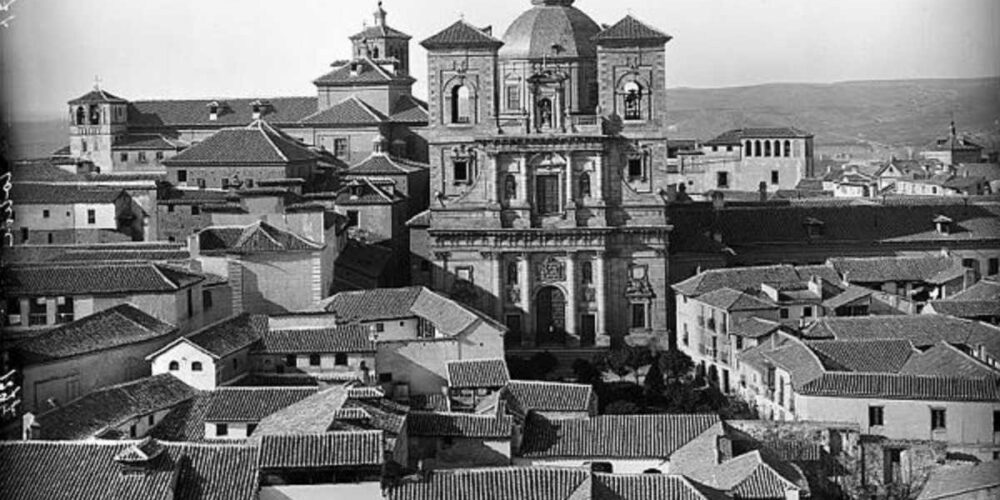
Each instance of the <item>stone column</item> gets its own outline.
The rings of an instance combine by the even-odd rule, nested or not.
[[[498,321],[503,322],[502,314],[503,308],[503,290],[501,272],[502,255],[497,252],[482,252],[481,256],[488,261],[491,281],[489,291],[492,296],[492,303],[493,317]]]
[[[604,182],[605,174],[603,164],[603,152],[594,159],[594,170],[592,192],[592,197],[596,199],[599,203],[603,203],[604,199]]]
[[[567,254],[565,271],[566,273],[566,290],[567,288],[565,328],[567,335],[565,341],[565,345],[570,346],[579,346],[580,342],[579,332],[577,330],[577,310],[578,306],[577,293],[577,281],[575,265],[575,254],[571,252]]]
[[[485,154],[486,160],[484,163],[484,168],[485,172],[482,172],[485,180],[484,185],[486,203],[493,204],[498,202],[500,198],[498,186],[499,182],[498,178],[497,155],[492,153]]]
[[[566,161],[565,184],[566,193],[565,198],[565,205],[567,209],[571,208],[575,208],[574,195],[574,187],[573,164],[571,153],[566,155],[567,163]]]
[[[521,155],[518,159],[519,164],[518,173],[516,177],[517,187],[516,199],[519,204],[523,206],[527,206],[529,200],[528,187],[528,160],[527,155]]]
[[[519,257],[518,271],[519,275],[518,280],[518,285],[520,289],[520,305],[522,313],[522,345],[525,347],[534,347],[537,332],[534,332],[534,324],[531,312],[531,286],[530,259],[528,254],[521,254]]]
[[[606,313],[607,309],[606,298],[606,289],[608,285],[606,277],[606,252],[597,252],[593,265],[593,281],[595,289],[595,296],[597,311],[595,324],[595,346],[606,346],[610,345],[610,340],[607,335],[606,324]]]

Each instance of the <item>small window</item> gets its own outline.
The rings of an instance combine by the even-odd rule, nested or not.
[[[813,314],[811,306],[805,306],[803,309],[803,316],[806,317],[812,317]]]
[[[138,162],[141,163],[147,163],[146,151],[141,151],[139,152],[138,153]]]
[[[216,435],[219,436],[227,436],[228,434],[229,429],[228,428],[228,424],[223,423],[220,423],[216,424]]]
[[[153,426],[155,423],[155,415],[153,414],[149,415],[148,414],[147,422],[149,426]]]
[[[203,368],[202,363],[196,361],[191,363],[191,370],[200,372]]]
[[[868,411],[869,417],[869,426],[871,427],[884,425],[884,406],[870,406]]]
[[[628,161],[628,178],[630,181],[644,178],[644,172],[643,163],[641,158],[629,158]]]
[[[229,189],[230,187],[230,179],[224,176],[221,180],[222,189]]]
[[[213,307],[213,301],[212,292],[208,290],[202,290],[203,310],[207,310]]]
[[[379,383],[388,383],[392,382],[393,378],[391,373],[380,373],[378,376]]]
[[[292,354],[290,354],[286,356],[285,365],[291,367],[295,367],[297,363],[296,359],[297,361],[296,355]]]
[[[321,356],[318,354],[310,354],[309,358],[309,362],[310,366],[320,366],[321,362]]]
[[[43,218],[49,218],[50,216],[50,211],[46,209],[47,210],[43,210]]]
[[[205,179],[204,178],[201,178],[197,179],[197,185],[199,189],[205,189],[207,184]]]
[[[137,425],[133,423],[130,427],[129,433],[130,437],[134,439],[138,436]]]
[[[779,171],[775,170],[771,170],[771,184],[775,185],[780,183],[779,182]]]
[[[453,163],[453,180],[457,183],[466,183],[470,181],[469,162],[465,160],[455,160]]]
[[[1000,433],[1000,411],[994,411],[993,414],[993,429],[994,433]]]
[[[177,361],[171,361],[168,367],[169,371],[179,371],[179,362]]]
[[[506,91],[507,100],[506,102],[508,110],[512,110],[516,111],[521,109],[521,105],[520,88],[518,85],[508,85]]]
[[[167,212],[169,213],[173,213],[175,210],[175,206],[173,205],[167,205]]]
[[[347,157],[348,153],[348,140],[345,138],[335,138],[333,142],[333,153],[336,158],[343,158]]]
[[[255,430],[258,424],[254,423],[248,423],[246,427],[246,435],[249,437]]]
[[[631,306],[631,328],[647,328],[646,315],[646,303],[633,303]]]
[[[456,276],[459,281],[472,282],[473,280],[473,268],[468,266],[456,268]]]
[[[384,323],[380,322],[375,324],[375,332],[380,333],[384,332]]]
[[[946,410],[939,408],[931,408],[931,431],[946,430]]]
[[[348,223],[348,227],[357,227],[359,224],[359,211],[355,210],[348,210],[347,213]]]
[[[729,186],[729,177],[728,172],[717,172],[717,188],[722,189],[727,189]]]
[[[92,209],[88,209],[87,214],[88,225],[89,224],[95,224],[96,222],[96,210]]]
[[[162,151],[158,151],[155,153],[155,157],[157,161],[162,161],[164,158],[164,154]]]
[[[1000,274],[1000,258],[988,258],[988,272],[987,274],[991,276],[995,275]]]
[[[187,181],[187,171],[185,170],[178,170],[177,173],[177,182],[180,183],[186,183]]]
[[[786,308],[781,308],[779,311],[779,315],[781,319],[788,319],[789,317],[789,310]]]
[[[336,353],[335,358],[335,365],[340,366],[348,366],[348,355],[345,353]]]

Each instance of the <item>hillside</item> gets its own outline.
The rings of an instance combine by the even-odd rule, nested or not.
[[[683,137],[709,138],[725,130],[745,126],[790,125],[815,133],[817,145],[850,142],[872,142],[900,146],[924,146],[938,136],[946,134],[953,115],[960,131],[974,134],[984,139],[989,135],[995,141],[1000,132],[1000,78],[978,79],[870,81],[823,84],[771,84],[755,86],[714,89],[675,88],[668,91],[668,120],[675,135]]]
[[[815,133],[817,146],[842,143],[866,143],[887,144],[896,147],[920,147],[945,134],[953,115],[960,131],[974,134],[984,145],[1000,148],[1000,77],[977,79],[870,81],[823,84],[772,84],[714,89],[672,88],[668,92],[668,119],[673,137],[709,139],[728,129],[746,126],[790,125]],[[15,123],[11,143],[15,158],[35,157],[47,154],[67,144],[67,127],[61,120]]]

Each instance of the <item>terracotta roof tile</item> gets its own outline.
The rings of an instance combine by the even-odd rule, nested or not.
[[[738,291],[731,288],[723,287],[703,294],[698,296],[697,300],[711,306],[729,311],[767,310],[776,309],[778,304],[769,302],[743,291]]]
[[[346,322],[364,322],[389,319],[398,319],[416,316],[411,310],[412,305],[423,289],[419,287],[406,287],[404,288],[389,288],[344,292],[339,293],[321,303],[323,309],[336,315],[339,321]]]
[[[260,422],[263,418],[317,393],[317,387],[285,387],[281,388],[271,387],[221,387],[211,392],[211,400],[205,414],[205,420],[209,422],[246,422],[255,423]]]
[[[422,46],[429,50],[439,49],[453,47],[486,48],[497,48],[504,44],[503,42],[493,37],[482,30],[469,24],[463,20],[459,20],[443,30],[421,42]]]
[[[102,103],[123,103],[128,102],[124,99],[114,95],[96,86],[94,89],[79,97],[68,102],[69,105]]]
[[[362,125],[375,126],[389,121],[388,117],[378,110],[355,96],[351,96],[332,106],[314,113],[302,119],[299,123],[315,125],[319,124],[326,125]]]
[[[281,125],[294,124],[317,110],[317,96],[289,97],[181,100],[152,100],[131,102],[128,111],[129,129],[160,129],[164,127],[180,128],[187,126],[221,127],[244,126],[252,122],[253,118],[251,103],[260,101],[269,103],[262,111],[262,117],[271,123]],[[210,120],[209,104],[215,102],[220,105],[216,120]]]
[[[50,330],[17,344],[16,349],[22,361],[29,363],[38,363],[76,356],[133,344],[143,343],[168,336],[176,331],[174,327],[155,318],[129,304],[123,304],[90,315]]]
[[[349,168],[346,173],[348,175],[387,176],[407,174],[428,170],[430,165],[423,164],[400,158],[393,157],[389,155],[376,153],[369,156],[357,164]]]
[[[625,42],[630,43],[642,41],[662,44],[666,43],[673,38],[669,35],[665,34],[643,23],[630,15],[628,15],[610,27],[606,28],[593,37],[598,43],[607,42]]]
[[[361,39],[384,38],[393,38],[410,39],[410,36],[385,24],[379,24],[367,27],[361,31],[349,37],[352,40]]]
[[[292,329],[274,330],[263,333],[259,344],[254,347],[253,351],[258,353],[279,354],[308,353],[360,353],[375,352],[375,344],[369,333],[368,328],[360,325],[353,324],[326,328]]]
[[[226,128],[219,130],[204,140],[186,149],[175,156],[164,161],[166,166],[175,166],[209,164],[269,165],[316,161],[320,157],[308,147],[283,133],[263,120],[256,120],[247,126],[238,128]]]
[[[181,150],[189,145],[176,140],[169,139],[160,134],[129,134],[115,138],[112,149],[116,151],[129,150]]]
[[[923,314],[915,315],[850,317],[822,317],[802,333],[806,338],[821,339],[856,340],[889,339],[905,339],[911,341],[918,348],[928,347],[942,341],[972,349],[982,345],[993,358],[1000,358],[1000,329],[994,326],[975,321],[947,316]]]
[[[491,359],[457,360],[447,362],[447,370],[450,388],[466,388],[497,387],[506,386],[510,378],[505,360],[501,358]]]
[[[525,414],[529,411],[582,412],[596,413],[597,401],[592,386],[585,384],[579,384],[552,382],[512,380],[501,391],[501,397],[508,402],[510,410]]]
[[[618,474],[596,473],[592,476],[594,480],[594,499],[607,500],[631,500],[664,499],[689,500],[722,499],[728,497],[720,492],[710,492],[704,487],[699,488],[689,479],[680,475],[654,474]]]
[[[909,340],[895,339],[896,340],[824,341],[811,341],[806,344],[817,354],[828,370],[882,373],[898,373],[911,357],[919,353]]]
[[[289,231],[275,227],[262,220],[246,226],[211,226],[198,232],[198,238],[202,253],[228,253],[251,254],[272,252],[311,251],[322,249],[323,245]]]
[[[574,492],[584,488],[589,497],[590,490],[589,471],[578,468],[534,467],[492,467],[479,469],[438,470],[430,472],[423,478],[407,479],[386,491],[388,500],[471,500],[506,499],[533,500],[570,500]]]
[[[115,457],[137,443],[133,442],[54,442],[25,441],[0,444],[0,496],[27,500],[62,499],[97,500],[111,497],[174,500],[250,500],[256,497],[258,486],[257,464],[259,451],[255,447],[227,444],[208,445],[161,443],[163,450],[150,465],[145,474],[125,475]]]
[[[805,138],[812,137],[812,134],[790,127],[757,127],[755,128],[743,128],[730,130],[704,143],[709,146],[714,145],[740,145],[742,139],[766,139]]]
[[[993,378],[1000,377],[1000,369],[994,368],[968,354],[946,342],[940,342],[923,352],[912,355],[897,373],[908,375],[928,375],[954,377],[979,378]]]
[[[350,86],[362,84],[367,85],[382,83],[386,84],[399,81],[406,82],[413,81],[412,77],[402,74],[397,74],[381,67],[378,62],[366,57],[361,57],[342,64],[336,63],[335,69],[314,80],[313,83],[318,86]]]
[[[923,281],[931,283],[941,283],[964,275],[964,270],[959,259],[951,257],[931,256],[925,257],[904,257],[893,256],[889,257],[843,258],[830,258],[829,263],[842,276],[848,281],[860,283],[899,281]]]
[[[403,123],[426,124],[429,120],[427,104],[420,100],[409,95],[402,95],[397,99],[392,108],[390,118],[394,122]]]
[[[408,414],[407,421],[407,428],[409,436],[463,437],[476,438],[511,439],[513,431],[513,418],[508,415],[479,415],[464,413],[419,412],[415,411]]]
[[[948,498],[959,498],[963,495],[976,495],[972,492],[980,492],[984,495],[988,495],[1000,485],[1000,461],[995,460],[969,465],[949,466],[937,467],[930,474],[919,495],[916,500],[936,500]]]
[[[161,264],[146,262],[120,262],[102,263],[88,262],[86,263],[39,263],[11,265],[3,270],[4,291],[11,295],[51,296],[96,295],[135,293],[172,293],[204,280],[204,276],[172,270]]]
[[[262,336],[268,331],[268,321],[266,316],[245,313],[207,327],[184,338],[184,339],[218,358],[224,357],[238,350],[246,348],[259,341]]]
[[[584,419],[572,419],[550,420],[540,416],[529,417],[525,425],[520,454],[526,457],[563,457],[668,458],[677,450],[719,422],[718,415],[602,415]],[[643,440],[634,438],[643,435]]]
[[[129,420],[157,411],[173,407],[194,397],[197,391],[170,374],[162,374],[122,384],[102,388],[58,408],[38,416],[37,421],[41,428],[42,439],[50,440],[69,439],[73,440],[90,438],[99,434],[104,430],[121,424]]]
[[[99,187],[51,184],[24,182],[15,182],[10,191],[10,199],[17,205],[41,204],[52,205],[63,205],[84,203],[93,204],[114,204],[118,198],[128,195],[120,188],[103,188]]]
[[[341,386],[335,386],[314,392],[301,399],[262,418],[252,436],[287,435],[319,434],[328,431],[331,427],[348,398],[348,392],[346,388]]]
[[[303,435],[266,435],[261,438],[260,451],[260,467],[264,469],[303,468],[323,468],[339,466],[381,466],[384,462],[383,432],[376,430],[370,431],[345,431]]]
[[[980,401],[1000,401],[1000,388],[996,379],[976,379],[929,376],[840,372],[828,372],[796,390],[802,395],[862,398],[872,398],[904,400]]]
[[[186,442],[199,442],[205,440],[205,415],[211,402],[211,392],[205,392],[199,391],[194,397],[177,405],[159,422],[149,431],[149,436],[165,441]]]

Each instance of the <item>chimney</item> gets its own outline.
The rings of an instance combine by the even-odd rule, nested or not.
[[[379,155],[386,155],[386,145],[387,139],[381,135],[376,136],[372,141],[373,153]]]

